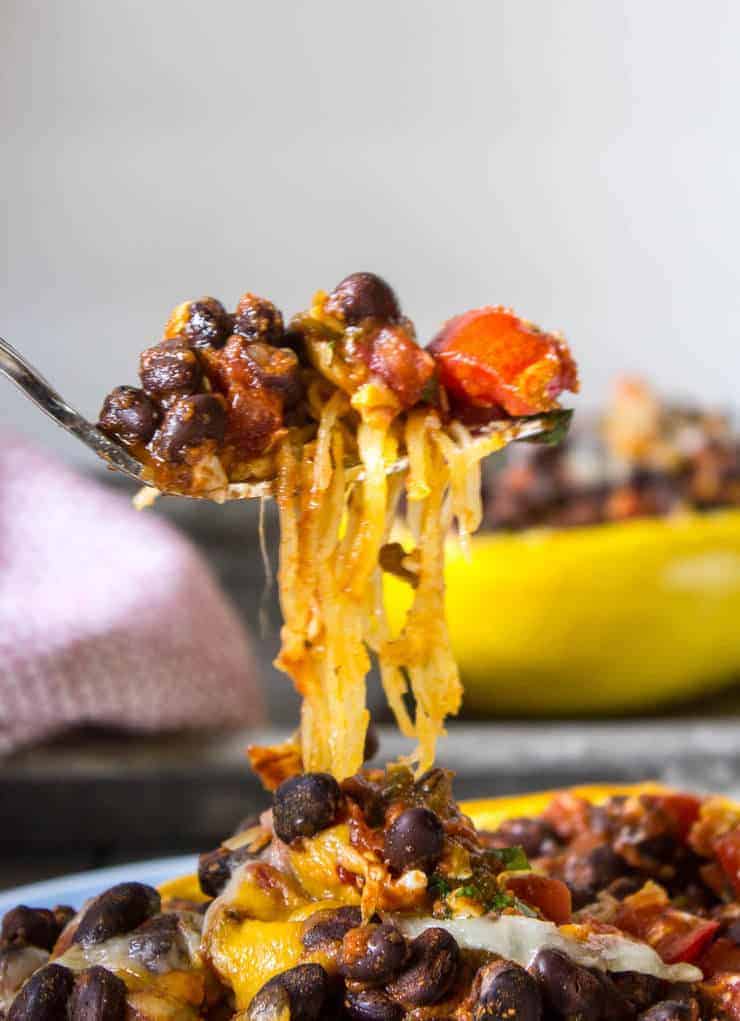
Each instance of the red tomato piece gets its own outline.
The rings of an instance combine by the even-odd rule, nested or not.
[[[658,924],[660,931],[665,927],[667,931],[656,938],[649,936],[648,941],[665,962],[669,964],[681,962],[694,963],[700,958],[711,942],[719,928],[719,922],[699,918],[688,913],[669,909]]]
[[[681,840],[685,841],[693,824],[698,819],[701,805],[701,799],[694,795],[683,793],[674,793],[663,795],[649,795],[651,803],[661,809],[676,822],[677,834]]]
[[[539,910],[545,918],[559,925],[567,924],[571,921],[572,907],[570,890],[564,882],[533,873],[506,875],[505,882],[507,890],[525,903]]]
[[[665,891],[654,883],[647,883],[641,890],[628,897],[620,904],[615,921],[620,929],[649,943],[666,963],[691,963],[697,960],[709,945],[719,928],[719,923],[671,907]]]
[[[550,410],[556,407],[556,398],[564,390],[578,391],[577,367],[563,338],[542,331],[503,307],[483,307],[449,320],[427,348],[437,361],[441,383],[461,402],[479,407],[501,406],[509,415],[527,415]]]
[[[435,372],[435,363],[429,353],[418,345],[412,337],[400,326],[387,326],[378,330],[368,341],[368,363],[372,372],[381,378],[396,395],[404,408],[411,408],[422,399],[425,389],[431,382]]]
[[[736,828],[718,839],[714,847],[715,855],[735,893],[740,897],[740,828]]]

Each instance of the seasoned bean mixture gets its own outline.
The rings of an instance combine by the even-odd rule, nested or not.
[[[100,428],[131,448],[135,456],[148,466],[148,479],[164,490],[195,495],[217,495],[226,484],[271,479],[277,474],[276,453],[288,435],[311,442],[323,407],[337,389],[351,397],[355,418],[363,418],[370,409],[399,416],[418,406],[433,409],[447,421],[458,419],[478,427],[490,421],[553,410],[560,391],[577,388],[577,370],[563,338],[546,333],[500,306],[479,309],[451,319],[425,349],[418,345],[412,321],[403,315],[397,296],[388,284],[375,274],[360,271],[345,278],[329,293],[318,291],[310,308],[285,323],[281,311],[270,301],[248,292],[241,296],[231,313],[213,296],[183,302],[172,311],[160,340],[140,354],[139,386],[120,385],[106,397],[99,418]]]
[[[486,493],[484,527],[499,530],[518,530],[540,526],[568,527],[643,517],[661,517],[687,510],[705,511],[740,506],[740,442],[730,417],[715,412],[661,402],[644,382],[628,379],[618,384],[608,409],[600,421],[584,422],[559,447],[512,448],[502,471],[490,471],[485,481]]]
[[[244,1021],[434,1021],[448,1018],[460,1021],[692,1021],[740,1018],[740,809],[724,800],[662,790],[602,798],[598,803],[567,792],[555,795],[540,816],[507,816],[495,830],[478,830],[453,799],[450,773],[437,768],[418,778],[398,764],[383,770],[367,769],[340,784],[328,773],[287,777],[275,790],[271,810],[244,822],[221,847],[201,855],[198,876],[166,884],[161,893],[140,883],[121,883],[86,904],[81,911],[16,907],[3,918],[0,955],[0,1011],[10,1021],[183,1021],[201,1019]]]

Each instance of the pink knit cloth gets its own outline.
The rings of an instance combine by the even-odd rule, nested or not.
[[[149,732],[177,728],[256,724],[263,720],[263,703],[244,630],[201,558],[189,543],[152,511],[137,513],[126,499],[74,473],[13,434],[0,429],[0,754],[79,724],[93,723]]]

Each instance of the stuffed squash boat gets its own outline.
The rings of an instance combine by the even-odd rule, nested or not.
[[[3,919],[0,990],[8,1021],[50,1019],[157,1019],[265,1021],[476,1019],[632,1019],[655,1021],[740,1018],[740,807],[721,798],[701,797],[648,784],[630,788],[593,788],[457,805],[451,795],[451,775],[438,768],[417,779],[403,766],[366,770],[340,784],[327,774],[303,774],[283,782],[275,793],[272,808],[200,859],[199,875],[171,881],[158,891],[134,882],[104,892],[75,915],[60,907],[49,911],[18,906]]]

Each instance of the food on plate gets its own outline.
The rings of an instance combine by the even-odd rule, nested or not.
[[[87,903],[79,912],[16,907],[3,919],[0,952],[0,1006],[9,1021],[53,1019],[127,1021],[395,1019],[399,1021],[530,1019],[734,1021],[740,1016],[740,807],[724,798],[694,795],[653,784],[568,790],[458,805],[452,798],[450,773],[436,767],[420,778],[398,763],[383,769],[367,769],[341,783],[324,775],[305,774],[276,789],[271,810],[243,823],[219,848],[201,855],[198,876],[178,878],[156,890],[139,883],[122,883]]]
[[[247,292],[231,314],[214,297],[184,302],[169,317],[163,338],[140,356],[140,388],[119,387],[104,400],[99,426],[131,448],[160,490],[220,500],[253,492],[252,485],[264,483],[276,497],[281,525],[279,584],[284,623],[277,665],[291,677],[303,698],[300,748],[253,751],[253,766],[276,781],[298,768],[332,774],[341,781],[361,766],[368,719],[364,687],[372,653],[378,657],[383,688],[403,734],[418,742],[412,757],[420,772],[430,767],[445,718],[459,709],[461,690],[445,624],[442,573],[445,537],[454,518],[463,541],[480,523],[480,461],[518,437],[531,416],[542,414],[554,440],[568,415],[558,410],[557,396],[578,387],[576,367],[565,342],[499,307],[486,307],[450,320],[426,350],[417,343],[414,328],[388,284],[372,273],[353,273],[328,293],[317,292],[309,309],[285,324],[281,312],[269,301]],[[397,574],[414,592],[399,634],[390,634],[384,607],[383,571]],[[405,545],[392,540],[391,529],[402,499],[405,503],[409,539]]]

